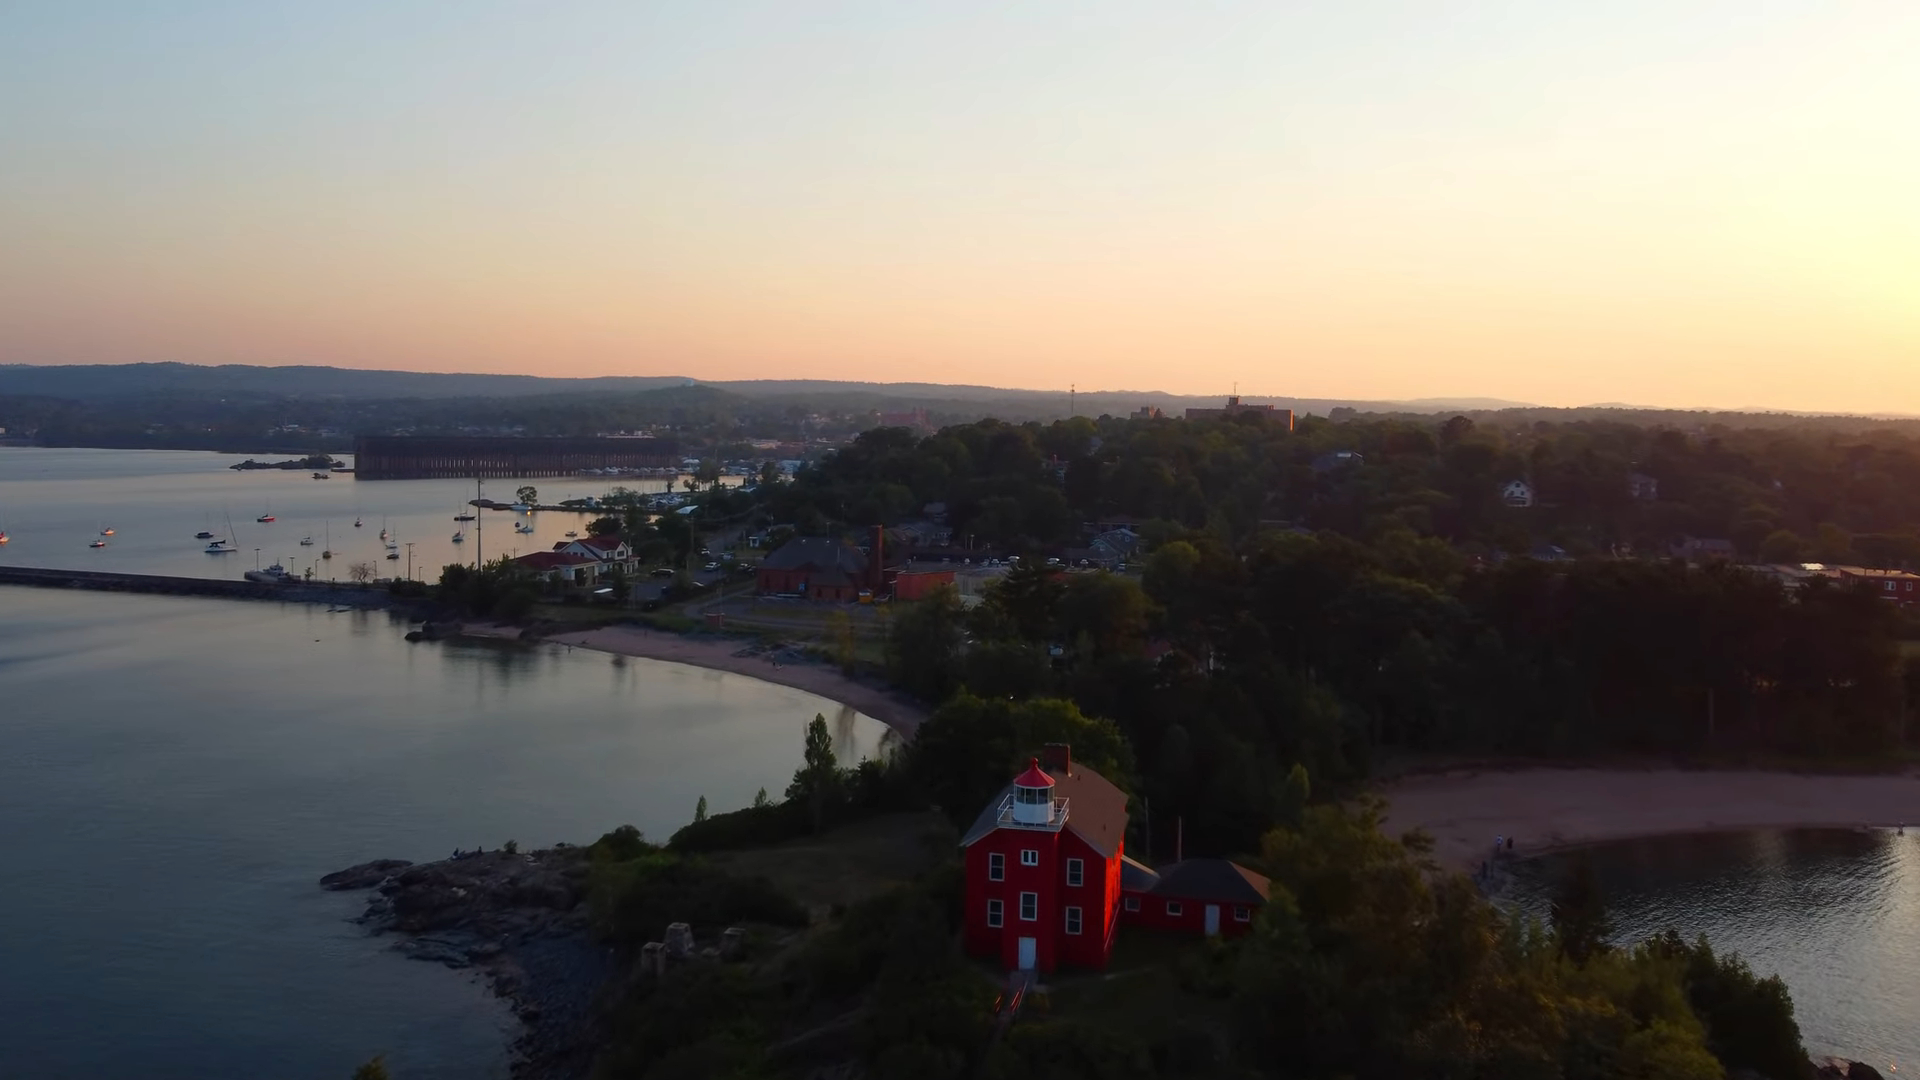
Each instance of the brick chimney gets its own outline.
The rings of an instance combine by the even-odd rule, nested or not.
[[[1070,744],[1057,742],[1044,744],[1040,761],[1047,771],[1057,773],[1063,776],[1071,776],[1071,759]]]

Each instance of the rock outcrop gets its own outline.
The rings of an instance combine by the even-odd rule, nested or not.
[[[598,993],[616,967],[610,951],[592,940],[584,902],[588,864],[584,850],[564,847],[528,853],[483,852],[418,865],[402,860],[376,860],[326,875],[319,884],[331,890],[374,889],[358,921],[374,932],[402,935],[394,948],[412,958],[482,973],[495,993],[507,1002],[526,1027],[514,1045],[513,1076],[521,1080],[575,1080],[586,1075],[597,1040]]]

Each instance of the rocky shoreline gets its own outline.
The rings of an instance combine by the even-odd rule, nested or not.
[[[593,939],[584,902],[588,864],[584,849],[562,847],[526,853],[495,851],[461,853],[449,859],[418,864],[392,859],[374,860],[321,877],[321,888],[338,891],[372,890],[364,912],[355,920],[374,934],[396,934],[395,949],[412,958],[482,974],[493,993],[506,1001],[525,1028],[512,1045],[511,1075],[518,1080],[579,1080],[587,1075],[600,1034],[601,992],[618,966],[614,952]]]

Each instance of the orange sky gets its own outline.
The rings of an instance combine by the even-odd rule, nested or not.
[[[1386,399],[1478,395],[1566,405],[1595,402],[1920,412],[1920,48],[1920,5],[1888,3],[1487,4],[1464,12],[1383,0],[1347,5],[1181,5],[575,4],[558,11],[394,4],[192,4],[122,11],[43,5],[0,36],[0,362],[312,363],[414,370],[939,381],[1013,386]]]

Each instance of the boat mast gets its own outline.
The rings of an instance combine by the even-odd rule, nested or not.
[[[477,475],[476,480],[475,522],[476,526],[475,548],[476,552],[475,569],[477,573],[483,565],[483,525],[482,516],[477,512],[485,507],[478,505],[482,497],[481,490],[482,480]]]

